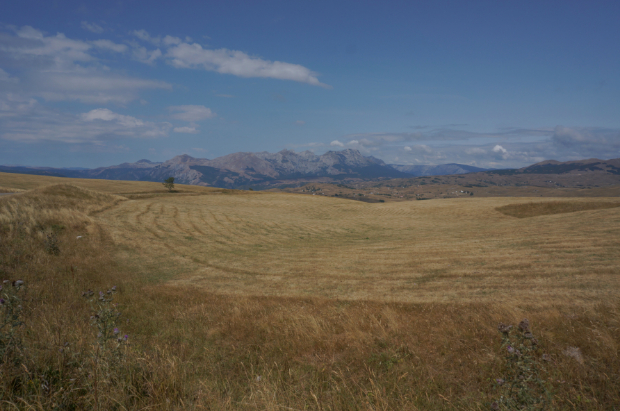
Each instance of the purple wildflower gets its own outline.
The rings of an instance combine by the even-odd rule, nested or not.
[[[513,352],[514,354],[515,350],[512,346],[508,346],[507,349],[508,353],[512,354]]]
[[[500,378],[496,379],[497,384],[500,386],[504,384],[505,382],[505,380]]]
[[[119,329],[118,328],[114,328],[113,332],[114,334],[115,335],[119,333]]]
[[[129,335],[124,335],[124,340],[127,341],[129,337],[127,336]]]
[[[0,305],[4,305],[5,304],[5,300],[2,298],[0,298]]]

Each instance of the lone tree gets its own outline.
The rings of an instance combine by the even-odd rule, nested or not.
[[[174,177],[169,177],[162,183],[171,193],[174,188]]]

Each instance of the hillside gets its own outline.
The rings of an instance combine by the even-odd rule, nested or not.
[[[402,172],[416,176],[429,176],[444,175],[463,174],[484,171],[488,171],[483,168],[460,164],[450,163],[452,164],[434,165],[404,165],[390,164],[391,167]]]
[[[0,383],[3,401],[13,409],[149,409],[153,410],[218,409],[316,409],[349,410],[372,409],[483,410],[504,394],[496,379],[511,377],[507,370],[514,358],[507,355],[497,323],[514,324],[527,317],[537,340],[536,351],[521,350],[551,393],[555,409],[607,409],[620,401],[618,307],[619,227],[609,223],[620,219],[620,201],[613,198],[468,198],[371,204],[324,197],[185,186],[170,194],[160,183],[76,179],[0,173],[0,186],[21,193],[0,198],[0,272],[4,280],[0,313],[16,313],[20,322],[4,323]]]
[[[321,184],[315,183],[285,189],[284,191],[300,193],[341,197],[370,202],[391,201],[404,201],[408,200],[468,197],[594,197],[620,196],[620,159],[605,160],[592,159],[588,160],[565,162],[547,161],[519,169],[493,170],[464,174],[392,179],[377,182],[369,181],[362,181],[349,184]]]

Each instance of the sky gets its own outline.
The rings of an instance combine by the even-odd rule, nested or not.
[[[456,163],[493,168],[523,167],[544,160],[607,159],[620,157],[620,2],[616,1],[378,1],[234,1],[106,1],[22,0],[5,4],[0,15],[0,165],[97,168],[141,159],[164,161],[181,154],[210,159],[235,152],[311,151],[317,154],[350,148],[395,164],[437,164]]]

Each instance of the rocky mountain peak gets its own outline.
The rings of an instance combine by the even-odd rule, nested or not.
[[[164,163],[166,164],[179,164],[193,162],[197,161],[198,159],[192,157],[186,154],[182,154],[184,155],[180,155],[176,156],[169,160]]]

